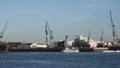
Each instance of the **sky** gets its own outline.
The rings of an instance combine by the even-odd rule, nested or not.
[[[4,40],[8,42],[12,41],[33,42],[37,42],[44,43],[45,41],[45,21],[47,20],[52,31],[54,36],[54,40],[56,41],[60,40],[64,40],[65,35],[67,35],[70,37],[67,39],[71,40],[74,39],[76,35],[79,35],[87,37],[90,29],[91,33],[90,38],[94,40],[100,40],[100,39],[102,32],[103,31],[104,31],[103,38],[104,41],[111,41],[113,40],[112,35],[112,24],[111,26],[109,11],[113,12],[112,13],[113,21],[116,26],[115,28],[117,33],[118,38],[120,38],[120,12],[120,0],[0,0],[0,31],[2,31],[4,27],[6,20],[8,21],[7,29],[6,29],[4,37]]]

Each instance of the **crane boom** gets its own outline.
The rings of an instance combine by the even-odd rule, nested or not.
[[[110,18],[112,26],[112,30],[113,38],[113,44],[114,46],[117,42],[116,33],[115,29],[115,25],[113,23],[112,14],[110,10],[109,15],[110,13]]]
[[[7,20],[3,30],[2,36],[4,36],[5,31],[8,23],[8,22]]]
[[[110,14],[110,18],[112,26],[114,26],[112,16],[111,11],[108,13]]]
[[[8,23],[8,21],[6,21],[6,23],[2,32],[1,33],[0,39],[1,37],[2,39],[5,33],[6,28]]]

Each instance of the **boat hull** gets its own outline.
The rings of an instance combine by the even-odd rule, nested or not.
[[[94,52],[94,49],[92,48],[79,48],[79,52]]]
[[[107,50],[120,50],[120,46],[111,46],[107,48],[109,49]]]
[[[8,46],[4,44],[0,44],[0,52],[5,52],[7,47]]]
[[[9,52],[60,52],[64,49],[58,48],[32,48],[28,49],[8,49]]]

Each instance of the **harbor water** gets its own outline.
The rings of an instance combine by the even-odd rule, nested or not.
[[[120,68],[120,53],[110,53],[94,52],[87,52],[73,53],[69,53],[53,52],[14,52],[12,53],[0,53],[0,68]]]

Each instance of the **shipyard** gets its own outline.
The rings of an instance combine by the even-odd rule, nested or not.
[[[0,0],[0,68],[120,68],[120,60],[119,62],[120,54],[120,4],[120,0]]]
[[[3,1],[2,7],[2,11],[0,11],[0,52],[4,53],[5,51],[6,53],[13,52],[64,52],[74,52],[78,53],[85,52],[120,52],[120,41],[119,18],[119,13],[117,9],[111,6],[115,6],[117,5],[109,4],[103,4],[104,2],[99,6],[99,3],[92,1],[91,1],[89,5],[86,1],[84,5],[79,1],[74,4],[74,5],[68,1],[64,2],[67,4],[64,4],[63,1],[57,2],[52,3],[52,0],[49,4],[48,0],[47,3],[50,5],[46,5],[46,2],[37,2],[36,0],[33,6],[29,1],[24,3],[23,5],[23,1],[17,2],[18,4],[9,5],[12,3],[8,1],[7,4]],[[108,0],[107,3],[109,3],[109,2]],[[110,3],[114,3],[112,2],[110,2]]]
[[[2,32],[1,33],[0,40],[1,38],[0,45],[0,52],[102,52],[106,51],[104,52],[111,50],[111,51],[115,51],[119,52],[120,48],[120,39],[117,38],[115,27],[115,24],[113,23],[111,11],[108,13],[110,14],[110,18],[112,27],[113,41],[114,42],[104,42],[103,39],[104,32],[102,30],[100,41],[95,41],[92,39],[91,38],[91,30],[89,30],[88,35],[88,37],[84,37],[79,35],[75,36],[74,37],[72,40],[69,40],[70,35],[69,37],[69,35],[65,35],[64,39],[63,40],[55,41],[54,40],[54,34],[52,33],[53,31],[51,30],[47,20],[45,22],[45,43],[35,43],[19,42],[10,42],[2,41],[2,40],[4,37],[5,32],[7,27],[8,21],[6,21],[6,23]]]

